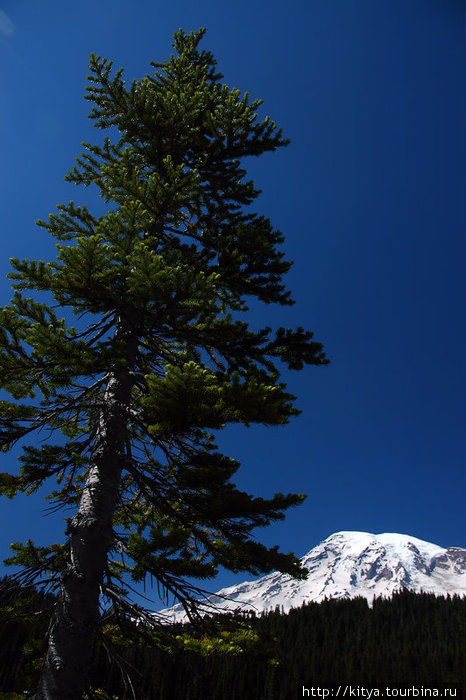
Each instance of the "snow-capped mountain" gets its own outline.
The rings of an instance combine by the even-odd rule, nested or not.
[[[404,587],[417,592],[430,592],[440,595],[453,594],[466,595],[466,549],[454,547],[444,548],[407,535],[390,533],[375,535],[363,532],[344,531],[333,534],[308,552],[300,561],[310,574],[305,581],[298,581],[276,571],[256,580],[225,588],[205,600],[205,611],[212,611],[214,607],[225,611],[238,609],[262,611],[279,607],[286,611],[310,601],[320,602],[325,598],[349,598],[361,596],[371,601],[376,596],[387,597]],[[186,620],[182,606],[176,605],[162,612],[170,622]]]

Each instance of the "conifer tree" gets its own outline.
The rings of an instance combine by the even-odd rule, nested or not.
[[[24,566],[27,580],[46,580],[60,592],[49,630],[48,650],[35,699],[81,698],[102,603],[124,616],[139,613],[127,594],[126,582],[150,579],[181,602],[191,616],[196,614],[195,590],[184,578],[213,578],[219,567],[256,574],[276,569],[301,578],[305,575],[296,558],[260,544],[252,536],[253,529],[282,518],[286,509],[301,502],[304,496],[279,494],[267,499],[243,493],[230,481],[240,464],[219,452],[211,433],[231,423],[280,425],[298,412],[280,377],[281,366],[300,371],[304,364],[326,365],[322,346],[305,329],[252,329],[243,318],[249,298],[286,306],[293,302],[281,279],[290,267],[279,248],[284,239],[267,218],[250,211],[258,192],[243,168],[243,159],[277,149],[287,143],[273,121],[256,115],[261,102],[223,84],[212,53],[197,48],[205,30],[188,34],[180,30],[174,36],[174,54],[143,78],[126,85],[121,69],[115,72],[109,60],[91,54],[86,98],[94,105],[89,116],[106,135],[98,145],[88,144],[65,179],[77,185],[96,185],[109,210],[101,216],[72,201],[38,223],[57,239],[58,258],[50,262],[12,259],[13,300],[0,310],[0,382],[12,398],[1,402],[0,443],[4,452],[19,442],[23,448],[19,473],[1,473],[0,491],[9,497],[35,491],[46,482],[59,483],[50,494],[54,507],[76,512],[67,522],[64,541],[44,547],[16,544],[11,562]],[[46,427],[50,439],[40,444],[35,436]],[[69,309],[78,317],[71,324]]]

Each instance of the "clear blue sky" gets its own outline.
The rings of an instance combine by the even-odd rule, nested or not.
[[[211,0],[161,2],[109,0],[56,1],[0,0],[0,125],[2,136],[0,171],[2,222],[0,304],[7,304],[11,295],[6,275],[10,256],[48,259],[55,254],[52,240],[33,224],[64,200],[88,201],[89,195],[62,180],[80,149],[80,141],[94,139],[83,96],[89,52],[98,53],[125,67],[128,80],[149,70],[148,62],[168,57],[172,32],[207,27],[204,46],[215,53],[226,82],[264,99],[264,111],[279,123],[292,143],[288,148],[250,162],[250,172],[264,191],[256,206],[286,235],[286,255],[296,262],[287,280],[298,303],[290,309],[254,308],[252,322],[307,326],[325,343],[332,365],[285,376],[304,413],[286,428],[234,428],[221,437],[221,447],[244,463],[237,483],[258,495],[295,491],[308,493],[308,500],[282,523],[261,533],[264,541],[300,555],[333,532],[341,529],[407,533],[443,545],[466,546],[464,506],[466,479],[465,399],[466,219],[466,6],[462,0],[312,0],[215,2]],[[62,530],[60,519],[43,517],[41,498],[0,503],[0,558],[7,556],[9,542],[30,537],[42,544]],[[0,472],[8,469],[12,456],[1,456]],[[223,585],[241,578],[224,574],[218,583]]]

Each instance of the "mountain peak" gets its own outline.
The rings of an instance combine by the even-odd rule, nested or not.
[[[298,581],[285,574],[273,572],[261,578],[225,588],[208,597],[203,604],[207,613],[215,609],[232,611],[238,608],[260,612],[280,606],[285,612],[306,602],[319,602],[326,598],[340,599],[361,596],[372,602],[373,598],[379,596],[390,597],[395,591],[405,588],[418,592],[429,592],[439,595],[466,595],[466,549],[457,547],[444,548],[411,536],[395,533],[372,534],[367,532],[339,531],[328,537],[302,557],[301,562],[309,573],[307,580]],[[185,620],[185,614],[180,604],[162,612],[170,622]]]

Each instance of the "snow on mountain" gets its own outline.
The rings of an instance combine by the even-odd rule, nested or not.
[[[304,581],[298,581],[276,571],[256,580],[225,588],[208,597],[204,602],[206,612],[213,611],[214,607],[224,611],[237,609],[263,611],[280,607],[285,611],[311,601],[319,602],[326,598],[338,599],[362,596],[370,602],[376,596],[388,597],[404,587],[417,592],[430,592],[440,595],[453,594],[466,595],[466,549],[454,547],[444,548],[407,535],[388,533],[376,535],[364,532],[341,531],[332,535],[308,552],[300,561],[309,570],[309,577]],[[167,622],[182,621],[186,619],[183,608],[178,604],[159,613],[166,616]]]

